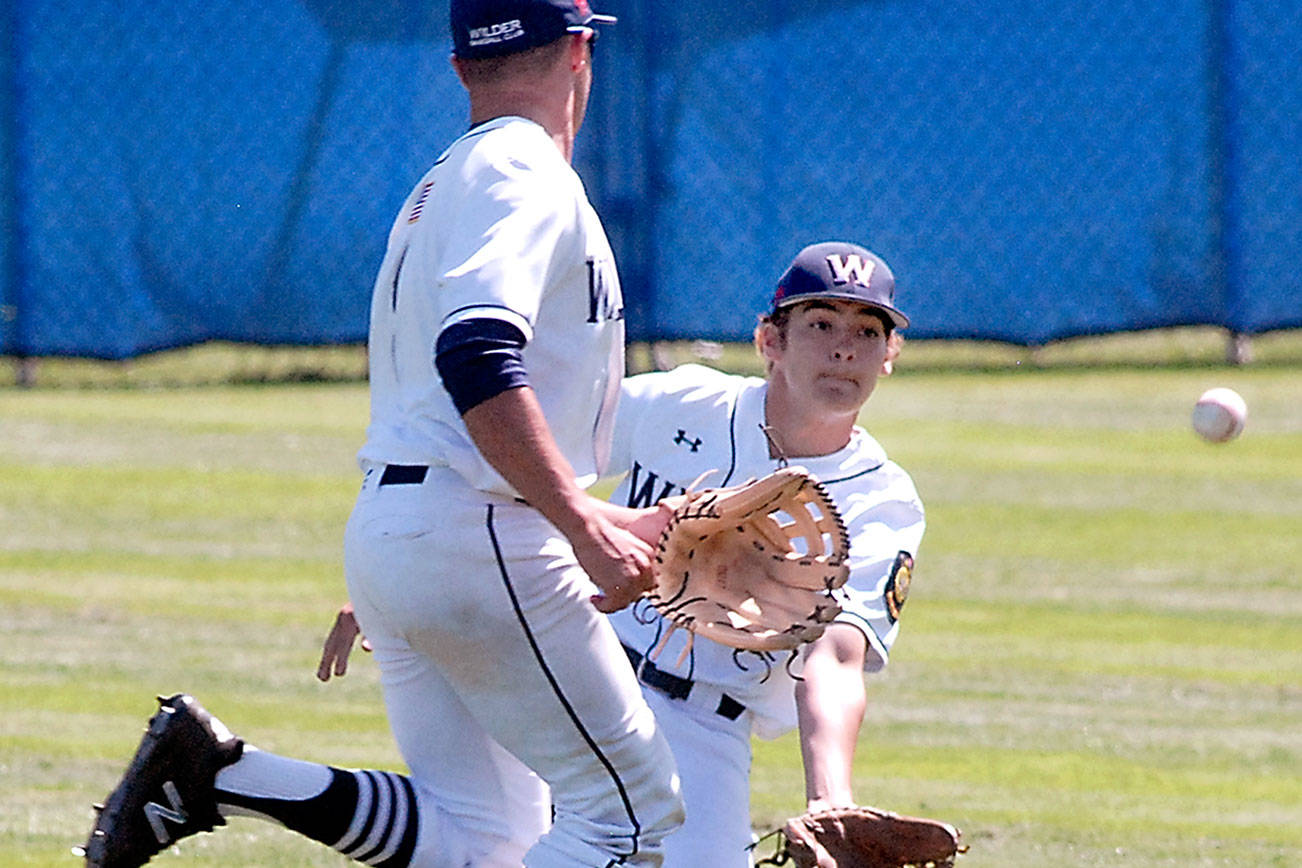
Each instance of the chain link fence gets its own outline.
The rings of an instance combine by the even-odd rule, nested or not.
[[[1302,4],[1239,0],[1048,4],[1009,0],[674,4],[610,0],[597,6],[622,18],[597,51],[597,88],[575,160],[609,229],[625,282],[631,338],[745,340],[785,264],[803,244],[837,237],[864,243],[892,263],[915,338],[982,338],[1033,346],[1066,337],[1194,323],[1256,333],[1302,325],[1302,66]],[[229,0],[161,5],[135,0],[10,0],[0,57],[0,354],[118,359],[209,340],[315,345],[363,341],[370,288],[393,214],[414,181],[466,124],[467,102],[449,67],[445,5],[411,0]]]
[[[648,254],[653,277],[641,328],[663,336],[698,337],[703,328],[729,338],[748,333],[776,278],[799,246],[831,237],[859,241],[877,250],[896,270],[901,303],[914,317],[914,337],[985,338],[1036,346],[1063,337],[1186,324],[1212,324],[1247,333],[1302,324],[1302,281],[1283,258],[1302,252],[1302,65],[1288,59],[1302,39],[1300,4],[1176,2],[1099,4],[1086,2],[827,2],[725,14],[697,22],[689,12],[658,25],[666,50],[650,54],[653,194],[649,199],[655,242]]]

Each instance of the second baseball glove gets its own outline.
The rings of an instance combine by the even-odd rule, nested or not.
[[[936,868],[953,865],[957,855],[967,850],[959,830],[950,824],[935,820],[905,816],[868,807],[857,806],[809,813],[790,819],[778,833],[780,844],[774,856],[757,861],[756,866],[792,864],[797,868]]]
[[[818,638],[842,609],[832,594],[848,580],[848,534],[831,496],[804,468],[785,467],[764,478],[733,487],[696,491],[670,502],[676,511],[660,539],[653,567],[656,587],[648,599],[671,624],[736,649],[756,651],[790,650]]]

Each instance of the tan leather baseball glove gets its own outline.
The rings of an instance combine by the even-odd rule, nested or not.
[[[656,587],[648,599],[670,624],[734,648],[755,651],[789,650],[819,638],[842,609],[832,593],[847,581],[849,538],[834,502],[822,485],[801,467],[785,467],[764,478],[733,487],[699,490],[668,501],[675,513],[661,536],[653,566]]]
[[[756,862],[756,866],[792,864],[797,868],[936,868],[953,865],[957,855],[966,851],[960,831],[950,824],[934,820],[905,816],[869,807],[857,806],[804,814],[789,820],[779,832],[779,847],[773,856]]]

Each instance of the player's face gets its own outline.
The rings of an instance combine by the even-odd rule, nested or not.
[[[791,397],[801,402],[811,402],[828,411],[847,414],[857,412],[870,396],[887,359],[887,332],[882,320],[868,307],[849,301],[816,301],[798,305],[790,314],[783,341],[774,331],[763,341],[762,352],[772,364],[769,380],[779,388],[786,389]]]

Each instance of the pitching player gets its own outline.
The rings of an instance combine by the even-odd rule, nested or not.
[[[621,290],[607,239],[569,162],[590,90],[592,26],[614,21],[592,13],[585,0],[452,0],[453,64],[470,96],[471,126],[416,185],[395,220],[373,294],[370,331],[371,421],[359,459],[365,477],[345,534],[345,566],[350,596],[379,663],[390,725],[411,775],[345,771],[261,753],[230,735],[188,696],[166,700],[120,786],[110,797],[86,849],[90,865],[137,865],[173,841],[238,812],[268,817],[374,866],[660,866],[662,840],[683,818],[674,762],[606,616],[648,589],[651,547],[667,520],[667,510],[622,508],[584,493],[606,468],[624,362]]]
[[[841,508],[851,539],[851,572],[842,616],[796,661],[739,652],[699,637],[679,666],[685,635],[676,632],[655,659],[648,659],[667,628],[655,609],[644,601],[610,616],[680,767],[687,822],[666,840],[666,865],[746,866],[752,837],[749,806],[750,736],[774,737],[799,724],[809,810],[852,806],[851,764],[866,704],[863,673],[882,670],[895,641],[924,524],[923,507],[910,478],[855,421],[881,375],[889,374],[901,343],[896,330],[909,322],[894,304],[894,277],[884,261],[860,246],[833,241],[803,249],[779,282],[772,307],[755,330],[755,344],[768,369],[765,379],[732,376],[696,364],[625,379],[615,433],[614,467],[628,472],[611,499],[638,508],[681,492],[702,474],[713,470],[704,485],[728,485],[768,474],[787,461],[805,466],[824,483]],[[346,606],[326,641],[318,677],[343,674],[357,629]]]

